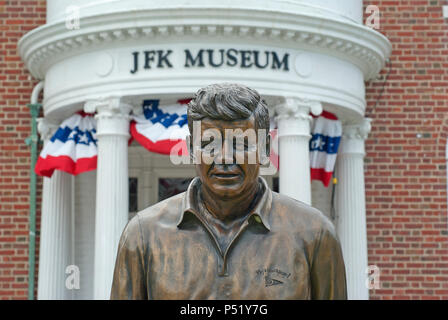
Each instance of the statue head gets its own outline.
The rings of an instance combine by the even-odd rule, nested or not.
[[[191,158],[196,165],[197,174],[201,180],[204,187],[217,196],[223,198],[231,198],[243,193],[257,184],[259,169],[263,157],[268,154],[270,145],[269,126],[269,115],[267,107],[257,91],[243,85],[230,83],[223,83],[210,85],[199,90],[189,104],[187,113],[190,136],[187,141]]]

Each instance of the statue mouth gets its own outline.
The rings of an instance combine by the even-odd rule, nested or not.
[[[240,174],[236,173],[212,173],[212,176],[217,178],[224,179],[230,179],[239,178],[240,176]]]
[[[210,177],[219,179],[224,180],[228,180],[237,179],[243,176],[242,171],[237,165],[233,164],[234,165],[214,165],[211,169],[209,173]]]

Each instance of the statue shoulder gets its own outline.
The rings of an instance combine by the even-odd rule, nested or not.
[[[334,235],[336,235],[334,225],[332,221],[319,210],[303,202],[281,194],[273,192],[273,205],[274,205],[272,214],[275,216],[279,216],[283,220],[289,222],[292,228],[298,231],[303,232],[311,233],[316,236],[324,231]]]
[[[144,227],[154,227],[158,224],[163,223],[165,224],[176,223],[181,213],[182,209],[182,203],[185,192],[183,192],[176,195],[157,203],[146,208],[137,213],[134,218],[139,218],[140,224]]]

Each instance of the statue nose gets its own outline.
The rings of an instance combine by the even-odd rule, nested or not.
[[[218,164],[232,164],[236,163],[235,159],[235,155],[234,153],[232,140],[228,141],[227,139],[224,139],[223,143],[218,150],[216,150],[214,162]]]
[[[234,151],[233,140],[231,139],[224,139],[223,147],[222,151],[223,159],[223,163],[228,164],[234,163],[235,156]]]

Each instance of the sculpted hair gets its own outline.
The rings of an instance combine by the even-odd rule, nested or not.
[[[202,119],[207,117],[212,119],[223,120],[243,120],[248,118],[253,114],[257,129],[266,129],[266,134],[268,134],[270,124],[269,119],[269,115],[266,103],[261,98],[258,92],[255,90],[243,85],[230,83],[223,83],[221,84],[213,84],[198,90],[195,96],[188,105],[187,115],[189,131],[193,134],[193,121]]]

